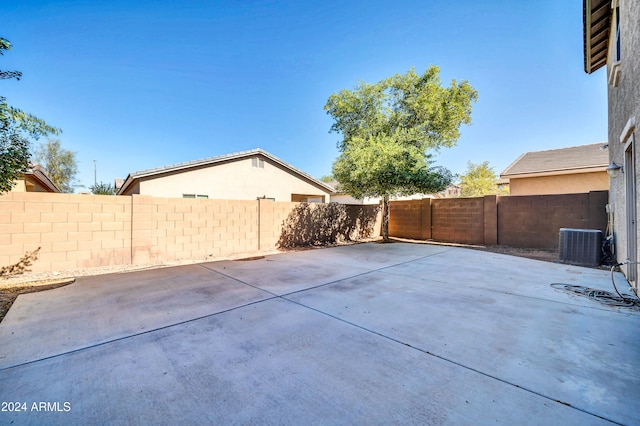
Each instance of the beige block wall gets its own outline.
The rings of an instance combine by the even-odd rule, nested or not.
[[[140,195],[128,196],[107,196],[72,194],[32,193],[8,193],[0,196],[0,267],[15,264],[27,253],[41,247],[39,258],[29,269],[33,271],[59,271],[104,266],[130,264],[147,264],[184,259],[205,261],[274,251],[284,222],[297,203],[256,200],[252,201],[168,198],[153,197]]]
[[[134,188],[130,193],[136,193],[158,197],[165,197],[182,198],[184,194],[206,195],[211,199],[248,200],[254,200],[259,197],[273,198],[277,201],[290,202],[292,194],[301,194],[322,197],[328,202],[330,196],[329,192],[293,175],[276,164],[264,159],[263,167],[253,167],[251,157],[227,163],[178,172],[141,180],[138,188]]]
[[[166,198],[132,195],[133,212],[132,251],[132,263],[137,264],[153,263],[171,260],[189,259],[202,261],[242,254],[252,255],[259,251],[258,240],[258,201],[194,199]]]
[[[234,257],[241,257],[276,251],[285,226],[299,203],[264,200],[223,200],[150,197],[145,195],[119,196],[43,193],[9,193],[0,196],[0,267],[16,264],[26,253],[41,248],[39,258],[29,269],[33,271],[63,271],[104,266],[131,264],[143,265],[178,260],[206,261]],[[365,212],[360,210],[376,206],[341,206],[346,214],[344,225],[354,238],[367,238],[372,235],[364,235],[360,220]],[[370,227],[379,231],[379,216],[375,226]],[[336,204],[322,204],[328,208]]]
[[[509,194],[513,196],[520,195],[568,194],[571,193],[585,193],[590,191],[609,190],[609,178],[606,171],[598,172],[575,174],[522,178],[510,178],[509,182],[510,192]]]
[[[0,195],[0,266],[6,266],[17,263],[26,253],[41,247],[39,258],[30,269],[34,271],[50,271],[127,264],[131,262],[131,204],[131,200],[124,197],[70,194],[40,193],[16,193]]]
[[[298,203],[288,202],[275,202],[268,200],[259,200],[260,212],[260,227],[259,242],[261,250],[269,251],[276,249],[282,230],[284,224],[292,210],[298,205]]]

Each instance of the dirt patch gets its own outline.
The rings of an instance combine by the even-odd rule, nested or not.
[[[427,240],[414,240],[392,237],[391,242],[395,241],[444,246],[459,247],[491,252],[496,253],[545,261],[556,263],[558,252],[554,249],[547,249],[516,248],[506,246],[476,245],[456,243],[450,243]]]
[[[522,248],[517,248],[502,246],[488,246],[479,249],[502,254],[539,260],[557,263],[558,254],[557,250],[528,249]]]

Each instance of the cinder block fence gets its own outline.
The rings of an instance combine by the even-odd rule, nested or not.
[[[275,202],[263,199],[250,201],[162,198],[141,195],[125,196],[108,196],[79,194],[10,193],[0,196],[0,267],[17,263],[24,254],[41,247],[39,258],[30,269],[34,271],[69,270],[102,266],[132,264],[145,264],[182,259],[204,260],[274,251],[282,242],[283,229],[287,232],[297,232],[308,225],[298,216],[313,212],[315,217],[336,216],[336,207],[329,208],[325,205],[313,205],[300,210],[299,203]],[[334,233],[326,238],[364,238],[374,235],[379,214],[369,206],[346,206],[338,211],[351,226],[348,233]],[[320,243],[316,236],[313,241],[300,241],[297,243],[311,245]],[[318,222],[335,224],[335,220]]]
[[[608,201],[608,191],[594,191],[587,193],[552,195],[514,196],[490,196],[471,198],[428,199],[391,202],[389,231],[391,236],[414,239],[432,239],[437,241],[484,245],[503,245],[521,248],[557,249],[560,228],[598,229],[605,232],[607,223],[606,205]]]

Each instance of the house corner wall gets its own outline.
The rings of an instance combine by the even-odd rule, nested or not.
[[[620,9],[621,47],[620,78],[617,86],[608,85],[608,144],[610,161],[623,166],[625,160],[625,144],[619,140],[623,130],[631,118],[635,118],[636,126],[633,134],[634,138],[636,176],[634,177],[636,185],[636,194],[639,187],[637,172],[640,168],[640,72],[640,38],[640,2],[631,0],[620,0],[619,5]],[[617,261],[623,261],[628,258],[627,247],[628,239],[627,224],[625,175],[621,173],[618,177],[610,179],[610,191],[609,202],[613,208],[614,224],[614,236]],[[610,40],[607,73],[609,74],[615,61],[614,55],[615,41]],[[636,241],[640,240],[640,226],[636,226]],[[636,202],[636,218],[640,217],[640,213]],[[636,264],[636,276],[639,272]],[[624,266],[623,271],[627,272]]]

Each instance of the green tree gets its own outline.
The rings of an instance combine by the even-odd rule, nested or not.
[[[89,188],[93,194],[100,195],[115,195],[116,193],[115,187],[112,185],[107,183],[99,182],[101,183],[96,183],[96,184],[89,187]]]
[[[46,143],[41,144],[34,153],[34,157],[37,162],[42,165],[53,182],[62,192],[69,193],[74,192],[74,185],[77,172],[77,165],[75,156],[75,152],[67,150],[61,147],[60,140],[49,139]]]
[[[333,164],[333,175],[340,183],[343,190],[355,197],[383,197],[383,240],[388,241],[389,198],[394,196],[441,191],[452,182],[453,176],[447,169],[433,166],[431,150],[436,152],[442,147],[455,146],[460,135],[459,126],[471,123],[472,103],[477,100],[477,92],[466,80],[458,84],[454,79],[449,87],[443,87],[440,80],[438,67],[432,66],[419,76],[413,68],[405,74],[398,74],[373,84],[361,82],[352,90],[343,90],[330,96],[324,108],[335,120],[330,131],[342,134],[343,138],[337,145],[341,153]]]
[[[467,169],[465,174],[461,176],[461,195],[464,197],[477,197],[487,195],[502,194],[506,194],[506,191],[497,187],[496,182],[498,178],[493,168],[490,166],[488,161],[485,161],[479,164],[476,164],[469,161],[467,165]]]
[[[10,191],[14,185],[16,179],[20,178],[22,174],[29,170],[30,146],[29,138],[37,139],[42,136],[53,135],[58,135],[60,130],[50,126],[43,120],[14,107],[8,105],[5,97],[0,96],[0,194]],[[20,80],[22,73],[18,71],[6,71],[0,70],[0,79],[13,79]],[[5,51],[11,50],[12,44],[7,40],[0,37],[0,55],[4,55]]]

